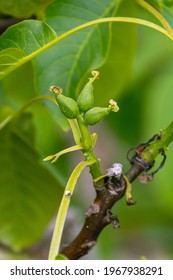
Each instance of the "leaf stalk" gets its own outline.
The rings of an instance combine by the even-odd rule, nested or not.
[[[55,260],[55,259],[59,252],[60,244],[61,239],[68,209],[70,202],[71,197],[73,194],[77,180],[81,173],[85,167],[90,165],[94,163],[94,160],[89,160],[91,161],[83,161],[78,164],[72,173],[69,179],[64,192],[61,202],[57,217],[55,224],[54,230],[50,247],[49,255],[48,259],[51,260]]]
[[[27,56],[26,56],[21,59],[15,64],[7,69],[4,73],[1,73],[1,79],[8,74],[19,67],[20,66],[34,58],[38,55],[64,39],[77,32],[81,30],[98,24],[114,22],[131,23],[145,26],[155,30],[161,33],[167,37],[172,41],[173,41],[173,35],[172,31],[170,34],[170,29],[168,32],[168,26],[167,24],[167,29],[163,28],[160,26],[154,23],[139,18],[125,17],[106,17],[108,18],[103,18],[94,20],[80,25],[70,30],[59,36],[35,51]]]

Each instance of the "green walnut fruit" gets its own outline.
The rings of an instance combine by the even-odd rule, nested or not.
[[[92,108],[85,113],[84,118],[85,122],[87,125],[91,125],[91,126],[97,123],[103,119],[106,115],[108,115],[111,110],[108,106],[108,108],[94,107]]]
[[[61,112],[69,119],[74,119],[78,117],[79,113],[79,109],[77,104],[76,101],[71,98],[67,97],[63,95],[59,95],[55,97],[57,98],[56,99],[59,105]]]
[[[58,104],[62,113],[69,119],[74,119],[78,117],[79,113],[79,109],[76,101],[71,98],[65,96],[60,93],[62,93],[62,89],[59,89],[61,88],[55,86],[51,86],[50,90],[54,92],[55,93],[55,97]]]
[[[79,108],[81,112],[85,112],[92,108],[94,105],[94,101],[93,88],[93,84],[92,86],[93,81],[91,78],[87,84],[86,84],[81,92],[78,97],[77,101]]]

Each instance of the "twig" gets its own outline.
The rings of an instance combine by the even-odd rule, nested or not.
[[[122,180],[121,187],[109,185],[105,182],[105,188],[100,188],[96,190],[96,197],[93,203],[88,210],[86,214],[86,219],[84,225],[79,234],[70,245],[64,248],[61,253],[65,255],[70,259],[78,259],[87,254],[90,249],[95,245],[98,237],[102,230],[109,224],[113,223],[114,227],[115,217],[112,215],[110,215],[110,211],[114,204],[124,196],[126,188],[125,181],[126,180]],[[141,166],[134,164],[130,170],[126,174],[126,176],[129,180],[131,182],[144,170]],[[112,189],[113,187],[116,191],[113,193]]]
[[[105,184],[103,188],[96,188],[96,197],[94,201],[87,211],[84,225],[77,237],[66,247],[62,249],[62,253],[70,259],[78,259],[87,254],[90,249],[95,245],[98,237],[101,232],[107,225],[112,223],[115,229],[117,228],[119,223],[116,217],[112,215],[111,210],[114,204],[124,196],[126,189],[126,183],[123,176],[120,181],[114,181],[108,177],[105,178]],[[148,170],[154,165],[154,161],[157,156],[162,153],[173,140],[173,121],[165,130],[153,137],[151,142],[149,141],[145,144],[141,144],[141,149],[137,148],[136,152],[131,161],[132,165],[130,169],[125,173],[126,178],[131,182],[135,180],[143,171]]]

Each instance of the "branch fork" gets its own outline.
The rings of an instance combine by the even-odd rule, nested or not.
[[[62,253],[69,259],[78,259],[87,254],[90,249],[96,244],[98,237],[102,231],[107,225],[112,224],[115,229],[117,229],[121,226],[118,218],[112,214],[111,210],[118,200],[120,200],[126,193],[126,201],[127,199],[127,191],[130,198],[131,194],[131,183],[129,188],[128,183],[134,181],[141,173],[145,171],[146,167],[145,165],[141,165],[135,158],[140,156],[141,159],[145,161],[150,168],[149,169],[153,167],[156,158],[158,154],[161,154],[163,150],[166,151],[167,147],[173,140],[173,122],[156,137],[152,137],[142,149],[138,149],[137,153],[133,157],[133,161],[131,161],[131,167],[124,175],[120,173],[118,179],[114,173],[114,177],[109,168],[107,172],[110,176],[104,176],[104,187],[95,187],[96,195],[94,201],[89,208],[86,213],[86,218],[83,227],[77,237],[67,246],[62,249]],[[164,163],[161,163],[162,166],[165,162],[165,155],[164,157]],[[111,168],[115,168],[114,164]]]

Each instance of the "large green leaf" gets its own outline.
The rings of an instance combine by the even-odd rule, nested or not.
[[[55,32],[45,23],[40,21],[34,20],[27,20],[10,27],[0,38],[0,78],[2,78],[6,75],[13,70],[18,67],[26,61],[31,59],[30,55],[38,53],[36,51],[47,43],[56,38]]]
[[[5,14],[20,18],[26,18],[34,15],[41,16],[42,16],[43,13],[45,9],[52,1],[53,0],[24,0],[26,1],[20,0],[0,0],[0,12]]]
[[[57,83],[65,89],[68,95],[74,91],[79,80],[87,70],[97,67],[103,63],[108,50],[110,34],[109,24],[104,24],[88,28],[64,40],[38,57],[35,61],[35,71],[38,83],[39,93],[44,94],[52,83]],[[2,52],[0,55],[0,70],[1,78],[21,65],[41,53],[62,38],[57,38],[51,28],[44,23],[32,20],[20,23],[9,28],[0,38],[0,49]],[[46,17],[48,23],[54,28],[58,35],[62,34],[76,26],[95,19],[104,17],[111,16],[116,6],[121,1],[109,0],[110,1],[102,0],[98,4],[96,0],[91,2],[83,1],[79,2],[67,0],[63,2],[55,1],[48,10]]]
[[[22,248],[28,246],[41,237],[46,226],[54,214],[58,206],[59,199],[62,193],[62,190],[56,176],[47,169],[45,163],[44,165],[40,162],[38,154],[33,145],[34,141],[33,127],[30,114],[25,114],[20,116],[19,120],[14,120],[0,131],[0,184],[0,241],[13,248]]]
[[[2,80],[0,82],[3,86],[3,87],[0,91],[0,97],[4,96],[4,99],[6,96],[6,103],[8,104],[10,99],[11,101],[12,99],[14,106],[13,104],[13,109],[16,110],[19,108],[29,100],[30,100],[36,96],[35,90],[34,88],[34,84],[32,64],[30,63],[26,63],[11,73]],[[3,105],[5,102],[4,100]]]
[[[36,65],[35,73],[38,79],[37,80],[38,91],[43,94],[48,90],[49,86],[53,84],[58,85],[63,88],[66,95],[75,95],[77,85],[80,79],[88,70],[99,67],[105,60],[107,53],[110,40],[110,31],[109,24],[101,24],[88,28],[76,33],[60,42],[49,50],[37,57],[35,61]],[[69,30],[86,22],[94,20],[99,18],[108,17],[112,15],[116,6],[118,1],[113,0],[87,1],[66,0],[61,2],[56,0],[49,7],[46,14],[46,20],[51,27],[55,30],[58,36]]]

